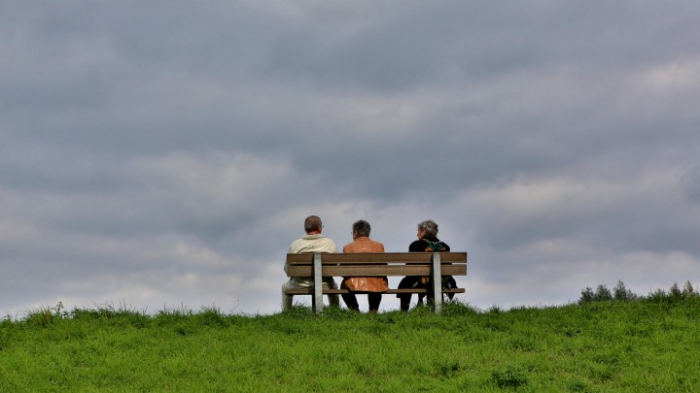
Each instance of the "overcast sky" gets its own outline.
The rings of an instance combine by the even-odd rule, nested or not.
[[[433,218],[440,226],[440,238],[457,251],[469,252],[468,276],[456,279],[467,291],[458,298],[479,308],[552,305],[577,301],[583,288],[604,284],[611,288],[620,280],[639,295],[688,281],[700,285],[700,11],[699,1],[334,1],[34,1],[0,0],[0,315],[19,317],[40,307],[92,308],[107,305],[151,312],[167,309],[217,307],[224,313],[265,314],[279,312],[284,259],[289,244],[303,234],[303,219],[311,213],[323,217],[326,233],[340,248],[351,240],[351,223],[362,218],[373,224],[372,238],[384,243],[387,251],[406,251],[419,221]],[[382,309],[398,309],[398,299],[385,295]]]

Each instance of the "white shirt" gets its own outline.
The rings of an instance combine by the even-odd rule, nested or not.
[[[316,252],[329,253],[336,253],[337,251],[334,241],[321,234],[317,234],[309,235],[307,234],[292,243],[289,248],[288,253],[312,253]]]

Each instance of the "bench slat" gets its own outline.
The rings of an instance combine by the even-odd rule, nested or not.
[[[426,252],[422,253],[327,253],[322,254],[322,262],[324,265],[329,264],[347,263],[358,264],[373,264],[396,263],[430,263],[432,260],[432,253]],[[303,253],[301,254],[287,254],[286,261],[287,265],[313,265],[313,253]],[[467,252],[442,252],[440,255],[442,263],[467,263]]]
[[[323,277],[332,276],[352,277],[399,276],[429,276],[431,272],[431,267],[427,265],[377,265],[351,266],[323,266]],[[300,266],[288,266],[286,270],[288,277],[313,277],[313,270],[311,266]],[[458,264],[456,265],[441,265],[442,275],[467,275],[467,266],[464,264]]]
[[[429,290],[424,288],[409,288],[405,289],[390,289],[380,294],[389,294],[416,293],[420,294],[424,293],[428,293]],[[292,295],[313,295],[313,288],[295,288],[293,289],[287,289],[284,293]],[[355,292],[345,289],[324,289],[322,294],[344,294],[353,293],[362,295],[368,292]],[[443,288],[442,293],[465,293],[465,288],[453,288],[447,289]]]

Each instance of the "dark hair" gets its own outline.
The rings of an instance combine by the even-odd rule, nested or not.
[[[426,220],[418,224],[418,230],[423,230],[427,233],[425,234],[427,235],[435,237],[437,235],[438,231],[438,226],[434,221],[430,220]]]
[[[322,227],[322,220],[317,216],[312,215],[306,218],[304,224],[304,228],[306,232],[319,231]]]
[[[353,225],[352,229],[354,233],[357,233],[358,237],[369,237],[371,231],[371,227],[369,223],[367,221],[363,220],[357,220]]]

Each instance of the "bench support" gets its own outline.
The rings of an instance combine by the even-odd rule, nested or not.
[[[321,253],[315,253],[314,256],[314,293],[312,299],[312,307],[316,313],[320,313],[323,309],[323,288],[322,265],[322,260]]]
[[[439,252],[435,252],[432,256],[432,280],[433,301],[434,311],[436,314],[440,314],[442,309],[442,286],[441,263],[441,258]]]

